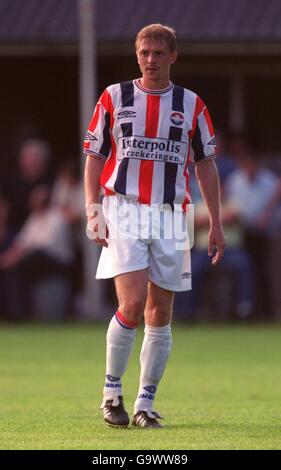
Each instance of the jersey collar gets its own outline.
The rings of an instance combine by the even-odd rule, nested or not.
[[[142,91],[151,95],[158,95],[166,93],[170,91],[171,91],[174,86],[175,85],[171,82],[170,82],[168,87],[164,89],[156,90],[158,89],[152,90],[153,89],[148,89],[142,86],[140,82],[140,79],[135,79],[134,82],[135,85]]]

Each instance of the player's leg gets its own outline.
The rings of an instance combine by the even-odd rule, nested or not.
[[[156,419],[161,417],[153,409],[153,403],[158,385],[164,372],[172,345],[171,324],[174,293],[158,286],[149,281],[147,302],[145,308],[145,334],[140,357],[141,369],[140,384],[137,398],[134,408],[134,413],[133,424],[142,427],[161,427],[160,423]]]
[[[107,345],[106,352],[106,373],[102,407],[105,421],[109,424],[114,425],[128,425],[129,419],[123,405],[122,390],[121,380],[126,368],[134,340],[137,326],[143,315],[147,294],[147,268],[142,270],[121,274],[115,277],[115,283],[119,306],[117,311],[110,323],[108,328],[106,340]]]
[[[147,269],[142,269],[140,270],[121,274],[115,277],[115,284],[118,301],[119,309],[128,322],[130,322],[138,324],[142,318],[144,313],[144,309],[146,304],[148,284],[148,278]]]

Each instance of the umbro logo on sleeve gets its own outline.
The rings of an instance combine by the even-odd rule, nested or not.
[[[216,145],[216,140],[214,136],[208,143],[207,145]]]
[[[90,141],[96,141],[98,140],[91,131],[87,131],[85,140]]]

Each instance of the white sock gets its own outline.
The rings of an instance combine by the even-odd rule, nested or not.
[[[136,333],[137,324],[130,323],[118,310],[111,320],[107,332],[106,340],[107,344],[106,355],[106,372],[105,383],[103,391],[103,403],[109,399],[116,398],[120,395],[122,395],[122,390],[121,379],[125,371]]]
[[[156,391],[165,369],[171,348],[172,342],[171,325],[169,324],[162,327],[145,326],[145,334],[140,357],[141,369],[140,384],[137,399],[134,408],[134,414],[141,410],[145,410],[151,412]]]

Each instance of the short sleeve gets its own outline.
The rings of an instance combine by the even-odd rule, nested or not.
[[[83,146],[83,153],[99,157],[106,160],[109,156],[111,151],[111,133],[113,117],[113,109],[111,97],[107,89],[103,93],[98,101],[96,106],[86,134]]]
[[[191,141],[191,151],[190,160],[194,163],[199,163],[207,159],[211,158],[215,158],[216,154],[216,143],[213,125],[209,112],[207,108],[201,99],[197,96],[193,133]]]

